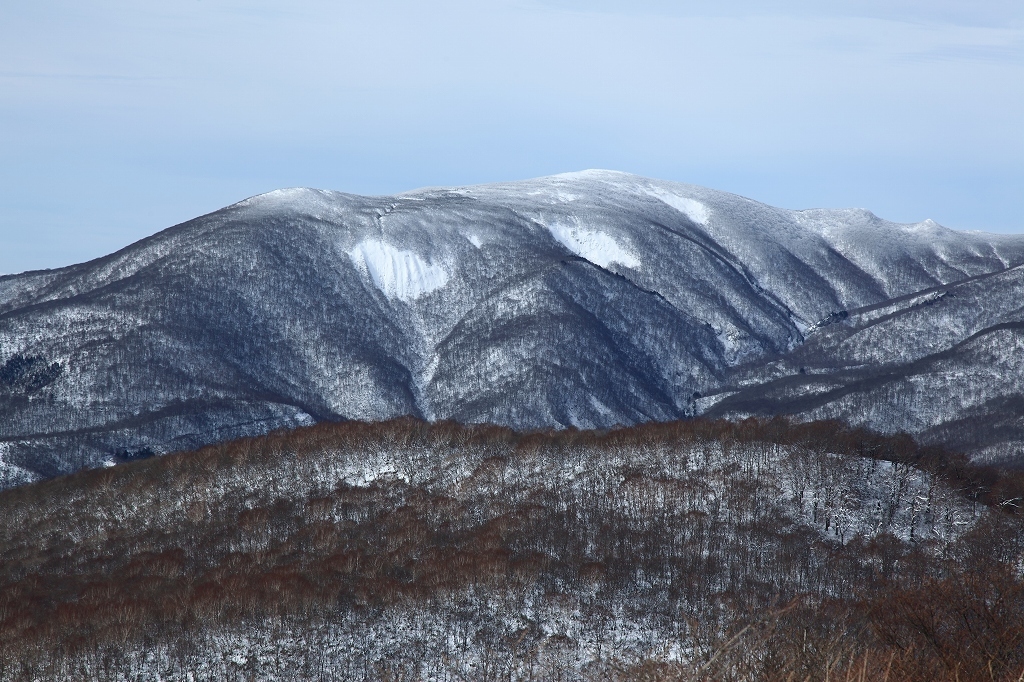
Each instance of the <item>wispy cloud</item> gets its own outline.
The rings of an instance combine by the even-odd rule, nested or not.
[[[536,0],[546,6],[576,11],[628,14],[658,14],[668,16],[734,16],[849,17],[871,18],[910,22],[943,23],[967,26],[1009,27],[1024,28],[1024,4],[1016,0],[832,0],[825,2],[818,0],[689,0],[684,3],[673,0]]]
[[[57,72],[27,71],[8,71],[0,70],[0,78],[27,80],[64,80],[71,81],[80,80],[137,82],[142,81],[164,81],[177,80],[173,77],[145,76],[135,76],[100,73],[79,73]]]
[[[953,44],[937,46],[929,49],[904,54],[902,58],[908,61],[971,62],[1007,63],[1019,65],[1024,63],[1024,38],[1001,44],[982,43],[972,44]]]

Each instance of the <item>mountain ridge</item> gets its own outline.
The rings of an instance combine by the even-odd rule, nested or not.
[[[0,467],[33,478],[111,462],[121,453],[185,449],[224,439],[330,420],[379,420],[403,415],[509,425],[514,428],[599,427],[697,415],[794,414],[792,395],[773,396],[766,376],[815,350],[822,371],[840,368],[850,347],[874,363],[853,327],[888,305],[898,322],[871,321],[895,352],[933,341],[949,349],[981,328],[1001,324],[1014,340],[1021,311],[1011,303],[1021,290],[1014,268],[1024,262],[1024,236],[955,232],[929,221],[901,226],[861,209],[787,211],[715,190],[606,171],[588,171],[510,183],[422,190],[374,197],[299,188],[264,193],[163,231],[106,257],[61,269],[0,277],[0,365],[61,367],[45,385],[0,383]],[[967,402],[930,419],[862,421],[883,431],[904,430],[921,435],[968,415],[978,404]],[[961,444],[992,460],[1010,460],[1023,437],[1023,423],[1009,440]],[[1012,354],[999,360],[1013,371],[985,400],[1011,399],[1023,376]],[[904,303],[956,288],[974,307],[942,299],[917,316]],[[837,403],[811,417],[850,419],[855,410]],[[725,395],[730,386],[746,392],[747,404]],[[979,367],[965,352],[956,361]]]

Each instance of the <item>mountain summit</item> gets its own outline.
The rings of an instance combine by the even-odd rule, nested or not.
[[[79,265],[0,278],[0,479],[4,485],[116,461],[326,420],[379,420],[402,415],[533,428],[610,426],[707,414],[729,416],[784,414],[840,419],[886,431],[908,430],[924,439],[969,449],[977,459],[1018,459],[1024,436],[1021,388],[1024,384],[1024,236],[957,232],[931,222],[896,225],[863,210],[783,210],[710,189],[607,171],[589,171],[511,183],[425,190],[375,197],[292,188],[260,195],[156,234],[109,256]]]

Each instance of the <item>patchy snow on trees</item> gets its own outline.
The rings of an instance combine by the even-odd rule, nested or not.
[[[1019,578],[1023,535],[1016,517],[991,508],[1013,498],[1016,479],[974,468],[961,458],[919,448],[910,439],[877,436],[831,423],[795,425],[782,421],[680,422],[598,432],[518,433],[498,427],[405,421],[323,425],[85,472],[0,493],[0,548],[0,680],[101,678],[108,679],[634,679],[647,669],[657,679],[774,679],[774,674],[824,677],[825,667],[896,665],[906,679],[938,679],[927,634],[915,629],[912,610],[954,604],[971,590],[1001,589],[994,613],[1024,599]],[[1003,648],[998,671],[1024,666],[1020,640],[1004,641],[1004,630],[1023,618],[1007,623],[979,622],[970,637],[987,637]],[[963,681],[979,662],[963,650],[957,671]],[[878,614],[882,603],[908,610],[904,617]],[[915,461],[936,464],[930,472],[912,465]]]

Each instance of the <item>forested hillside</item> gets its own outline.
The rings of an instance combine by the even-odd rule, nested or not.
[[[880,436],[828,422],[795,425],[783,420],[684,421],[605,431],[515,432],[505,428],[403,420],[382,423],[324,424],[71,475],[0,492],[0,680],[422,680],[1017,680],[1024,671],[1024,534],[1018,513],[1024,482],[1020,475],[973,465],[961,456],[917,445],[907,436]]]
[[[876,430],[913,433],[921,440],[971,453],[973,459],[1014,467],[1021,466],[1024,449],[1024,266],[970,279],[953,285],[933,288],[898,300],[844,312],[807,337],[807,342],[776,361],[751,363],[733,370],[729,386],[706,398],[708,416],[733,416],[789,414],[812,419],[839,418],[872,425]]]
[[[928,221],[898,225],[859,209],[792,211],[773,207],[720,191],[608,171],[586,171],[512,183],[421,190],[393,196],[364,196],[308,189],[273,191],[177,225],[103,258],[57,270],[0,277],[0,488],[144,455],[190,449],[243,436],[330,421],[414,418],[500,424],[514,429],[610,427],[699,416],[789,415],[803,419],[835,419],[958,449],[975,458],[1014,466],[1024,450],[1020,398],[1024,377],[1024,236],[957,232]]]

